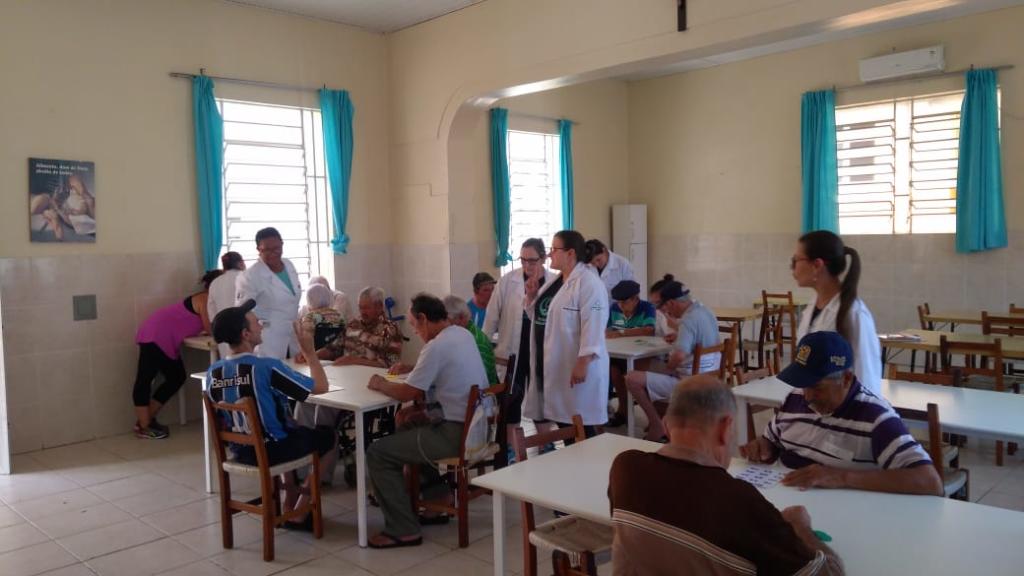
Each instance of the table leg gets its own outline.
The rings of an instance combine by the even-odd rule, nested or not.
[[[496,576],[503,576],[505,572],[505,521],[504,514],[505,496],[500,492],[494,491],[492,497],[493,521],[493,544],[494,548],[493,552],[494,572]]]
[[[736,399],[737,408],[736,417],[734,422],[736,435],[736,448],[738,456],[738,447],[747,443],[748,439],[748,421],[749,405],[746,399],[738,397]]]
[[[354,414],[356,453],[356,466],[357,508],[357,523],[358,543],[360,547],[367,547],[368,538],[367,531],[367,502],[365,472],[366,460],[364,438],[364,413],[358,409]]]
[[[208,417],[205,407],[202,411],[203,427],[204,459],[205,489],[208,494],[213,493],[212,482],[212,476],[210,448],[209,428]]]
[[[179,390],[178,397],[179,420],[179,424],[183,426],[187,424],[187,420],[186,415],[187,407],[186,390],[182,389],[183,390]]]
[[[635,419],[633,402],[633,398],[631,392],[627,386],[626,398],[623,400],[626,402],[627,426],[627,436],[634,437]],[[627,373],[634,371],[634,361],[631,357],[626,359],[627,369]]]

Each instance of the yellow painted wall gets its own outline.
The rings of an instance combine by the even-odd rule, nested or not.
[[[1024,8],[1012,8],[953,20],[871,35],[681,74],[629,84],[630,200],[658,208],[649,212],[651,235],[694,233],[798,233],[801,207],[800,100],[802,92],[858,83],[858,59],[940,44],[944,45],[948,70],[1011,64],[1017,68],[1001,72],[1003,169],[1008,229],[1024,231],[1024,166],[1017,160],[1024,151],[1024,33]],[[907,82],[838,93],[837,105],[963,89],[962,76],[949,79]]]
[[[354,244],[391,242],[390,220],[371,217],[389,204],[387,37],[345,26],[213,0],[8,0],[0,9],[0,72],[4,77],[0,96],[0,176],[0,256],[30,256],[198,250],[190,82],[168,77],[170,71],[196,72],[204,66],[208,74],[270,81],[314,87],[324,84],[349,90],[355,106],[355,151],[348,232]],[[32,157],[95,161],[98,229],[96,245],[30,244],[28,228],[27,160]],[[217,96],[318,107],[315,93],[254,89],[220,82]]]

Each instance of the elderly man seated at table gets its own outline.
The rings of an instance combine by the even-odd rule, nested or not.
[[[665,418],[670,443],[656,452],[630,450],[617,455],[610,472],[609,495],[615,532],[612,557],[614,574],[668,575],[673,574],[842,574],[842,565],[835,553],[814,535],[807,511],[801,505],[778,511],[754,486],[729,474],[737,402],[729,389],[714,376],[704,375],[685,379],[674,389]]]
[[[375,287],[366,287],[360,293],[358,299],[359,316],[347,323],[344,339],[339,338],[317,353],[321,359],[334,360],[334,365],[362,365],[375,367],[388,368],[398,363],[401,355],[403,337],[397,324],[385,318],[385,297],[382,289]]]
[[[640,285],[632,280],[623,280],[612,288],[611,295],[613,302],[610,309],[606,338],[614,338],[634,336],[655,336],[656,309],[651,303],[640,298]],[[611,359],[610,364],[609,377],[611,386],[619,400],[615,413],[610,417],[606,427],[616,427],[625,424],[627,420],[626,405],[627,394],[625,381],[626,361],[622,359]]]
[[[448,315],[449,321],[454,325],[465,328],[473,335],[488,377],[489,384],[497,384],[499,381],[496,370],[494,347],[490,340],[472,321],[472,315],[466,302],[457,296],[449,295],[443,301]]]
[[[717,320],[713,312],[700,302],[692,298],[689,289],[677,280],[664,283],[660,291],[659,307],[671,318],[678,320],[678,332],[674,341],[675,349],[669,357],[667,364],[668,374],[651,371],[636,371],[626,374],[626,385],[647,416],[649,424],[646,439],[651,440],[662,440],[666,433],[653,402],[668,400],[679,379],[692,374],[694,352],[698,344],[705,347],[714,346],[720,342]],[[714,353],[701,356],[699,373],[708,372],[718,369],[722,354]]]
[[[817,332],[806,335],[799,343],[794,361],[777,378],[797,389],[789,394],[761,437],[740,448],[741,453],[753,462],[770,463],[780,458],[782,464],[795,470],[783,478],[783,484],[803,488],[846,488],[910,494],[943,495],[942,483],[926,451],[910,434],[901,419],[886,400],[863,388],[853,373],[853,354],[849,343],[836,332]]]
[[[418,545],[422,543],[420,524],[433,522],[436,518],[417,517],[407,492],[403,472],[404,465],[420,465],[425,499],[432,499],[448,491],[433,462],[458,455],[469,395],[472,386],[487,387],[488,381],[475,341],[468,331],[450,323],[443,302],[434,296],[421,293],[413,298],[408,317],[413,328],[425,343],[414,366],[402,382],[374,374],[367,387],[402,402],[417,401],[418,408],[403,408],[402,429],[373,443],[366,454],[370,482],[384,516],[385,530],[369,539],[369,547],[388,548]]]

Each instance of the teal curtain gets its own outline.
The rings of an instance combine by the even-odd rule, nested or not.
[[[999,132],[999,111],[997,97],[997,71],[990,69],[969,70],[966,74],[966,91],[961,111],[956,203],[956,250],[962,253],[982,251],[1008,246],[1007,240],[1001,174],[1001,158]]]
[[[196,161],[196,179],[202,252],[205,269],[210,270],[219,268],[219,256],[223,243],[223,122],[214,97],[214,83],[210,78],[202,75],[193,78],[193,113]]]
[[[816,230],[828,230],[839,234],[838,213],[838,175],[834,91],[804,92],[801,107],[801,140],[803,201],[802,226],[804,233]]]
[[[509,250],[511,197],[509,167],[507,149],[508,121],[508,110],[501,108],[492,108],[490,112],[491,166],[492,177],[493,210],[496,246],[495,266],[500,268],[513,260]]]
[[[560,141],[560,177],[561,183],[562,229],[570,230],[574,229],[574,196],[572,150],[572,121],[561,118],[558,122]]]
[[[354,111],[348,91],[323,89],[319,90],[327,174],[332,202],[332,214],[334,234],[331,240],[331,248],[335,254],[345,254],[350,240],[345,231],[347,223],[349,191],[354,143],[352,126]]]

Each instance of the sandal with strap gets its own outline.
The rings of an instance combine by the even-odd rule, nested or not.
[[[397,537],[386,532],[382,532],[378,535],[389,539],[389,542],[382,544],[376,544],[372,541],[368,542],[368,547],[375,549],[386,549],[404,547],[420,546],[423,542],[422,535],[412,540],[402,540]]]

